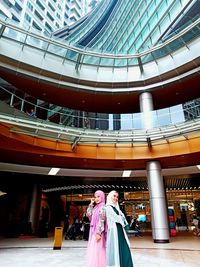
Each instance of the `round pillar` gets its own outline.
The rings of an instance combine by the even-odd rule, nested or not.
[[[142,112],[143,118],[143,125],[144,129],[148,129],[152,128],[153,124],[153,112],[152,112],[154,108],[153,107],[153,103],[152,94],[148,92],[145,92],[141,94],[139,98],[140,110]]]
[[[148,184],[150,201],[151,213],[152,235],[153,239],[155,243],[169,243],[169,232],[168,211],[167,207],[166,196],[164,187],[163,178],[161,172],[161,167],[159,162],[157,161],[150,161],[152,162],[148,162],[146,167],[147,173]]]
[[[29,216],[29,221],[31,222],[32,230],[33,234],[37,233],[37,230],[39,222],[39,213],[40,209],[41,193],[37,185],[35,184],[34,183],[32,194],[30,209]]]

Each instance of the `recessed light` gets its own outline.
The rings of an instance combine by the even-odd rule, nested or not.
[[[48,174],[49,175],[56,175],[60,169],[61,168],[51,168],[51,169]]]
[[[7,193],[0,190],[0,196],[2,196],[6,194],[7,194]]]
[[[123,177],[130,177],[131,173],[131,170],[124,170],[122,176]]]

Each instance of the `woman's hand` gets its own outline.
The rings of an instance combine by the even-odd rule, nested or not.
[[[95,201],[95,198],[91,198],[91,203],[89,204],[94,205]]]
[[[96,235],[96,239],[97,243],[101,238],[101,236],[98,232]]]

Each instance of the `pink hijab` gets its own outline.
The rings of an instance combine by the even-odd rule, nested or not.
[[[94,195],[94,196],[96,195],[100,196],[101,201],[99,202],[101,203],[96,204],[96,206],[94,208],[92,217],[90,225],[93,227],[93,231],[96,232],[96,228],[99,220],[99,213],[102,207],[105,206],[105,195],[103,191],[99,190],[95,192]]]

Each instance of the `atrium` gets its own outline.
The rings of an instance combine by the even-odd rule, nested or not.
[[[144,231],[151,231],[154,243],[166,243],[170,241],[170,228],[167,207],[175,213],[174,221],[181,217],[185,229],[191,230],[191,218],[195,215],[200,216],[200,92],[199,88],[200,80],[200,0],[176,0],[102,0],[93,11],[74,24],[57,31],[51,36],[40,33],[27,27],[21,28],[16,22],[0,17],[0,73],[1,77],[0,96],[0,152],[1,190],[6,193],[0,197],[0,210],[3,215],[0,223],[2,234],[8,231],[7,226],[20,218],[22,212],[26,213],[26,221],[31,223],[33,234],[38,232],[38,221],[42,214],[43,208],[48,208],[50,215],[47,222],[52,229],[63,220],[63,215],[69,212],[71,203],[75,201],[82,214],[95,190],[102,188],[106,193],[114,189],[120,193],[121,203],[128,217],[142,217],[141,222]],[[59,206],[59,212],[54,208]],[[51,173],[52,168],[56,173]]]

